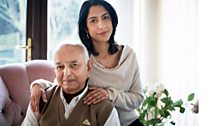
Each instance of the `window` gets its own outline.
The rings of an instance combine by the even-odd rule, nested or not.
[[[25,50],[19,49],[15,47],[18,45],[25,45],[26,33],[26,14],[27,4],[27,0],[1,0],[0,3],[0,51],[0,65],[3,64],[17,62],[24,62],[25,60]]]
[[[57,0],[48,0],[48,29],[47,34],[48,34],[47,53],[47,59],[52,60],[52,55],[55,47],[61,42],[70,41],[74,41],[78,43],[80,43],[80,39],[78,35],[78,19],[79,11],[84,0],[66,0],[66,3],[65,1]],[[112,4],[116,3],[115,2],[114,0],[111,0],[107,2],[109,2]]]
[[[78,18],[80,7],[82,3],[82,1],[78,0],[66,0],[66,3],[65,1],[57,0],[49,0],[48,3],[48,47],[48,59],[52,60],[52,54],[54,50],[55,47],[61,42],[67,41],[71,41],[80,42],[77,29],[78,25]]]

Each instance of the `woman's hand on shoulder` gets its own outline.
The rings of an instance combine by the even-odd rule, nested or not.
[[[84,100],[84,104],[90,105],[91,104],[96,104],[104,100],[109,99],[109,97],[108,93],[105,89],[98,87],[89,87],[89,93],[85,96]]]

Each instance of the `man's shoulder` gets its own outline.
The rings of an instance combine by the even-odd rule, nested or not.
[[[111,106],[113,106],[113,103],[112,102],[108,100],[105,100],[99,103],[99,104]]]
[[[53,86],[46,88],[45,91],[46,95],[48,95],[52,93],[58,88],[59,88],[59,85],[53,85]]]
[[[46,90],[45,88],[45,93],[47,97],[47,100],[51,99],[51,98],[55,91],[56,91],[60,88],[59,85],[54,85],[50,87],[49,86]]]
[[[93,104],[92,107],[95,108],[100,111],[111,111],[112,110],[114,106],[112,102],[108,100],[105,100],[101,102],[96,104]]]
[[[40,105],[39,103],[40,112],[42,112],[44,108],[47,109],[45,108],[48,103],[50,102],[51,98],[54,93],[59,87],[58,85],[54,85],[50,87],[49,87],[46,89],[45,90],[46,97],[48,102],[46,104],[43,100],[41,96],[40,101]]]
[[[113,104],[109,100],[105,100],[101,102],[96,104],[91,105],[92,107],[92,113],[96,113],[94,114],[97,116],[96,120],[97,118],[97,122],[100,126],[101,125],[105,124],[106,121],[109,117],[111,113],[114,108]]]

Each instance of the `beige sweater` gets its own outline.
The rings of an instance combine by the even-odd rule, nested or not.
[[[92,86],[97,86],[101,87],[106,88],[109,93],[109,100],[111,100],[114,104],[117,109],[121,123],[121,125],[125,126],[130,124],[132,122],[138,118],[138,114],[135,109],[139,107],[143,100],[144,99],[143,94],[143,90],[141,81],[140,76],[139,69],[135,53],[134,52],[129,46],[124,46],[118,65],[115,68],[111,69],[107,69],[103,66],[94,60],[94,62],[93,69],[89,78],[89,80],[88,84]],[[93,55],[92,58],[94,59]]]

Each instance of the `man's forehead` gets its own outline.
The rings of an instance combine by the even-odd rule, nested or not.
[[[80,60],[75,60],[65,61],[61,60],[57,60],[56,59],[55,64],[65,64],[66,63],[67,64],[80,63]]]
[[[62,57],[68,55],[73,56],[71,55],[75,56],[78,55],[82,55],[83,53],[83,51],[81,47],[74,45],[63,45],[65,46],[61,46],[55,53],[56,56],[58,56]]]
[[[64,62],[65,63],[73,63],[74,61],[78,62],[78,61],[82,62],[80,61],[86,61],[87,58],[88,60],[88,52],[86,52],[85,47],[83,45],[75,44],[64,44],[60,46],[58,46],[60,47],[56,49],[54,57],[55,62],[60,63]]]

